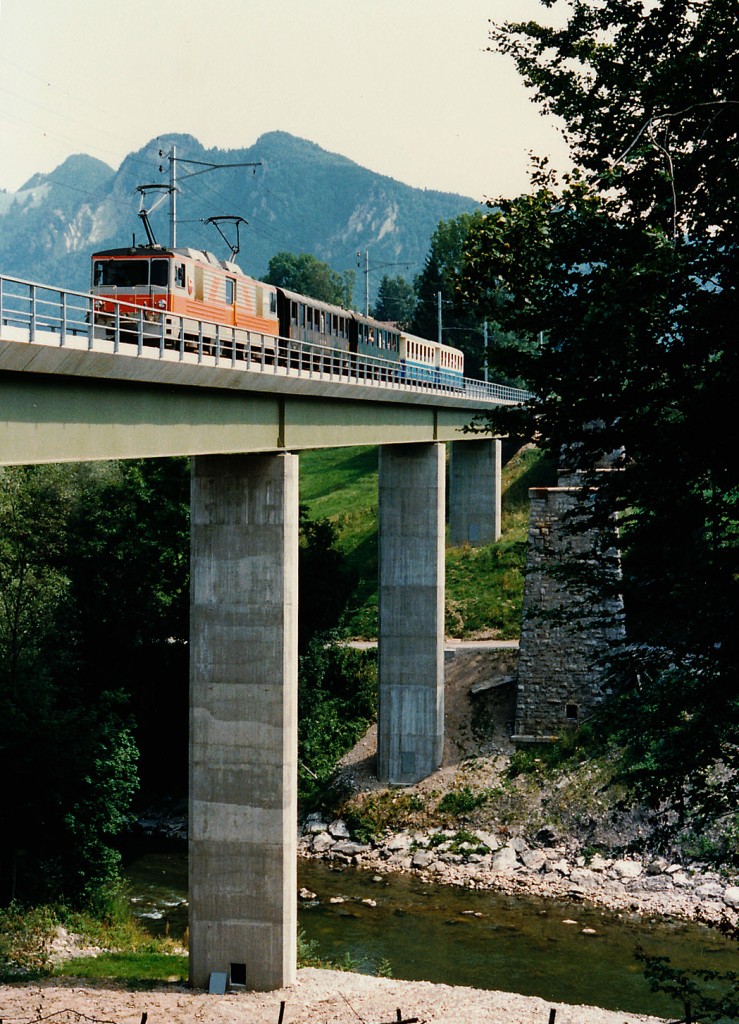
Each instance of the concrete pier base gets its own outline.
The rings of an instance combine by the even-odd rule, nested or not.
[[[467,544],[474,547],[496,543],[501,537],[501,483],[502,445],[499,439],[453,442],[450,447],[449,494],[449,544],[456,547]]]
[[[297,652],[298,457],[287,454],[269,455],[201,456],[193,459],[191,502],[192,527],[189,864],[190,876],[190,981],[194,987],[207,987],[211,972],[226,972],[231,984],[258,990],[274,990],[294,982],[296,966]]]
[[[385,446],[380,450],[379,473],[379,568],[378,683],[379,687],[377,772],[379,780],[397,784],[410,784],[425,778],[440,765],[443,751],[444,701],[444,549],[445,451],[443,443]]]

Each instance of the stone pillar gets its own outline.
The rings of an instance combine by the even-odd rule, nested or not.
[[[496,543],[501,537],[501,480],[502,444],[499,439],[452,442],[450,446],[449,495],[449,542],[451,546],[461,546],[465,544],[475,547]]]
[[[381,447],[379,465],[379,570],[378,683],[379,687],[377,772],[381,781],[409,785],[426,777],[440,765],[443,751],[444,695],[444,568],[445,446],[440,443]]]
[[[190,981],[194,987],[207,987],[211,972],[227,972],[230,982],[258,990],[275,990],[293,982],[296,971],[297,664],[298,456],[276,455],[199,456],[193,459],[191,498],[190,769],[189,824],[190,920]]]
[[[521,743],[550,740],[585,721],[606,698],[604,674],[598,662],[603,653],[624,637],[624,610],[620,592],[621,572],[615,519],[598,529],[588,522],[594,491],[584,492],[580,486],[530,488],[530,515],[518,671],[514,742]]]

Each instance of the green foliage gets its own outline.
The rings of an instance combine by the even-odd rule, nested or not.
[[[558,737],[553,742],[532,744],[520,747],[514,751],[509,760],[507,770],[508,778],[514,779],[520,775],[528,775],[539,779],[543,782],[569,766],[575,767],[600,749],[601,743],[595,734],[592,724],[588,723]]]
[[[0,900],[64,900],[103,911],[117,892],[118,860],[114,838],[125,827],[137,785],[138,743],[134,741],[131,708],[142,723],[138,734],[158,773],[168,752],[160,724],[163,716],[186,747],[187,689],[178,686],[178,700],[170,700],[170,682],[183,667],[188,626],[188,465],[183,459],[136,463],[6,469],[0,478],[0,772],[17,780],[0,807],[0,828],[6,839],[0,852]]]
[[[576,163],[576,171],[559,183],[542,161],[536,166],[530,194],[497,200],[470,228],[458,281],[459,296],[480,316],[496,320],[530,345],[517,353],[518,370],[538,397],[526,408],[496,419],[498,429],[533,439],[554,456],[564,452],[571,467],[592,475],[602,457],[618,452],[618,473],[599,474],[593,521],[599,525],[618,512],[623,558],[623,589],[631,645],[612,659],[610,685],[617,694],[607,726],[625,746],[628,774],[638,793],[671,813],[662,824],[682,828],[689,813],[701,827],[729,813],[739,771],[739,651],[736,610],[739,605],[739,480],[733,437],[725,427],[725,412],[733,403],[739,351],[729,343],[738,314],[739,221],[732,180],[739,153],[733,86],[739,11],[716,0],[647,5],[619,0],[572,0],[564,24],[554,29],[533,22],[499,25],[491,33],[495,49],[511,55],[542,106],[562,117]]]
[[[314,255],[308,253],[298,254],[283,251],[271,256],[267,273],[264,278],[265,282],[324,302],[350,308],[356,275],[354,270],[345,271],[342,275],[331,269],[329,265],[317,259]]]
[[[92,957],[80,957],[66,962],[58,967],[54,973],[59,976],[89,979],[113,979],[125,981],[129,987],[139,987],[158,982],[178,982],[187,981],[189,969],[188,955],[153,951],[144,952],[104,952]]]
[[[481,806],[488,800],[488,794],[484,792],[473,792],[468,785],[458,789],[453,789],[444,794],[438,805],[438,812],[446,817],[456,818],[469,813]]]
[[[299,551],[299,651],[305,651],[311,638],[318,633],[327,631],[337,626],[346,606],[355,584],[355,576],[347,566],[345,558],[337,546],[338,530],[328,518],[309,520],[306,506],[300,505],[300,529],[301,543]]]
[[[328,633],[313,637],[300,661],[299,673],[298,780],[300,798],[310,798],[323,788],[334,771],[337,760],[354,745],[376,716],[377,687],[375,653],[357,650],[341,645]]]
[[[432,237],[424,268],[415,281],[415,289],[418,296],[411,329],[415,335],[435,340],[438,335],[438,292],[442,294],[442,314],[443,342],[465,351],[465,376],[480,376],[484,360],[482,321],[473,313],[455,303],[455,280],[462,260],[465,241],[472,228],[483,216],[478,210],[470,214],[464,213],[451,220],[440,222]]]
[[[41,977],[51,972],[51,946],[58,924],[58,919],[49,907],[26,907],[12,902],[6,909],[0,909],[0,983],[4,983]]]
[[[359,802],[354,802],[341,808],[340,813],[355,837],[363,843],[381,835],[385,830],[396,831],[404,829],[417,821],[419,815],[423,815],[426,810],[426,805],[420,795],[392,790],[386,790],[377,794],[373,793],[368,794]]]
[[[639,947],[635,954],[636,961],[643,965],[644,975],[652,991],[665,993],[683,1006],[685,1022],[699,1021],[703,1024],[733,1021],[739,1018],[739,972],[720,972],[709,969],[688,970],[672,966],[669,957],[650,955]]]
[[[400,275],[393,277],[384,274],[379,285],[377,300],[372,315],[377,319],[384,322],[396,322],[402,327],[406,327],[412,322],[416,300],[416,295],[413,286]]]
[[[492,635],[500,639],[514,639],[519,637],[523,594],[523,568],[526,550],[525,539],[502,541],[489,547],[448,549],[446,560],[446,635],[453,637],[462,637],[478,632]]]

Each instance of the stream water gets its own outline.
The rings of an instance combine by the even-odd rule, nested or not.
[[[685,922],[668,923],[576,904],[517,897],[425,884],[410,876],[379,876],[351,869],[337,870],[322,862],[299,861],[299,885],[316,894],[316,900],[300,900],[299,927],[321,957],[339,961],[348,955],[360,971],[376,974],[381,964],[389,966],[392,977],[517,992],[558,1002],[593,1005],[620,1011],[648,1013],[671,1018],[681,1016],[682,1007],[663,995],[650,993],[633,953],[639,945],[651,954],[670,957],[675,965],[724,971],[738,969],[737,946],[709,929]],[[150,853],[129,863],[127,873],[134,910],[154,933],[182,936],[187,925],[187,865],[184,853]]]

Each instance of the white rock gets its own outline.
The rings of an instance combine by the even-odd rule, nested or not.
[[[350,832],[345,822],[340,819],[335,819],[328,827],[329,832],[335,839],[346,839],[350,838]]]
[[[735,908],[739,908],[739,886],[728,886],[723,893],[723,900],[728,905]]]
[[[494,854],[492,861],[492,869],[495,871],[512,871],[517,865],[517,856],[515,851],[511,846],[506,846]]]
[[[408,850],[410,848],[412,841],[411,836],[406,833],[401,833],[391,838],[386,845],[386,849],[392,852],[399,852]]]
[[[323,831],[316,834],[312,842],[312,850],[316,853],[324,853],[334,845],[334,840],[327,831]]]
[[[545,852],[541,850],[528,850],[522,854],[521,860],[525,867],[532,871],[539,871],[548,861]]]
[[[613,863],[613,869],[619,878],[623,879],[638,878],[643,872],[643,867],[640,862],[629,860],[618,860]]]
[[[435,855],[431,852],[427,850],[418,850],[414,855],[411,863],[414,868],[424,868],[429,866],[435,859]]]
[[[721,899],[724,895],[724,889],[722,885],[714,881],[708,881],[696,887],[695,891],[697,896],[702,899]]]

